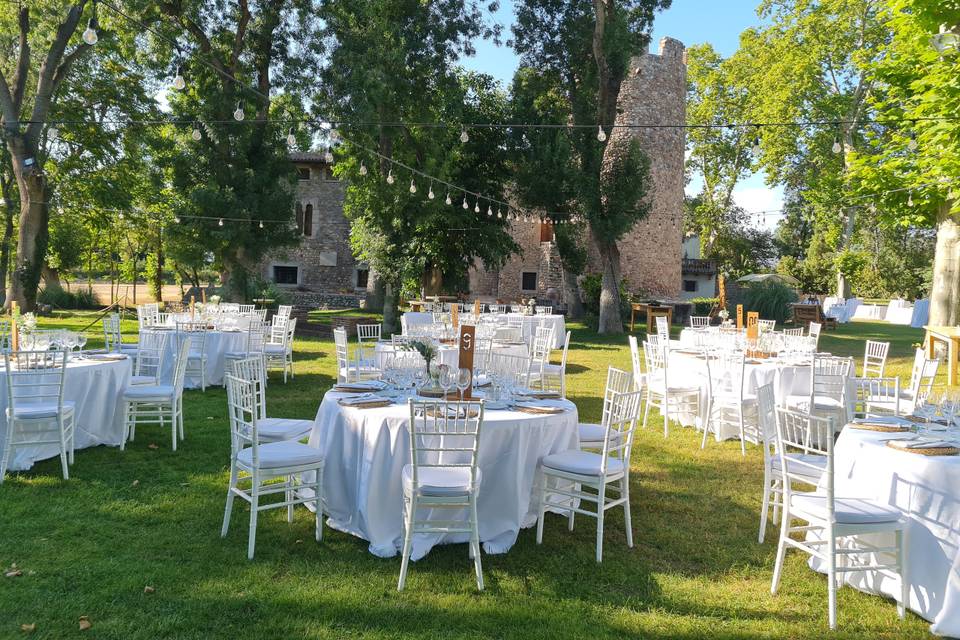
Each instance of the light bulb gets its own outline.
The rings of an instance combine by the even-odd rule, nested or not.
[[[200,141],[202,136],[201,131],[199,127],[199,124],[195,124],[191,134],[192,139],[196,141]]]
[[[362,161],[358,171],[359,175],[363,176],[367,175],[368,171],[365,165]]]
[[[262,229],[264,228],[264,224],[262,220],[260,220],[258,225],[260,229]]]
[[[432,200],[435,199],[435,195],[432,189],[432,183],[431,185],[428,192],[428,199]]]
[[[58,129],[54,126],[50,126],[47,133],[49,139],[52,141],[57,139],[59,134]]]
[[[448,190],[445,200],[445,204],[450,205],[453,203]]]
[[[469,140],[469,136],[465,127],[461,131],[460,138],[459,138],[461,143],[467,143]]]
[[[761,153],[761,141],[759,136],[754,140],[751,151],[754,157],[759,157]]]
[[[179,216],[175,216],[174,218],[174,222],[177,224],[180,224],[181,220]]]
[[[122,211],[118,213],[118,218],[121,220],[125,219],[124,218],[124,214]]]
[[[394,184],[395,180],[394,176],[392,174],[392,168],[388,171],[388,175],[386,178],[386,182],[391,185]]]
[[[842,151],[842,147],[838,136],[835,136],[832,148],[833,153],[839,153]]]
[[[245,116],[244,112],[242,108],[242,104],[239,100],[236,107],[236,109],[233,114],[234,119],[237,121],[243,121]]]
[[[910,191],[908,196],[908,200],[907,202],[908,206],[912,207],[914,204],[912,196],[912,191]]]
[[[477,200],[475,205],[474,210],[475,213],[479,213],[480,211],[479,200]]]
[[[323,130],[325,130],[329,131],[332,127],[331,123],[325,121],[320,123],[320,125]]]
[[[414,194],[417,192],[417,188],[413,179],[411,179],[409,190],[410,194]]]
[[[96,28],[96,20],[93,18],[89,18],[87,26],[82,35],[83,40],[87,45],[94,46],[98,41],[98,36]]]
[[[287,145],[292,149],[296,144],[296,140],[295,131],[294,127],[291,126],[289,130],[287,138],[286,137]]]
[[[492,208],[492,206],[488,206],[487,215],[488,217],[492,217],[493,213]]]
[[[334,161],[334,157],[330,148],[328,146],[327,148],[324,155],[324,159],[328,164],[332,164]]]
[[[598,141],[602,142],[606,141],[607,137],[607,136],[603,130],[602,126],[598,125],[598,129],[597,138]]]
[[[462,207],[465,211],[466,210],[469,208],[468,205],[467,200],[465,195],[464,197]]]
[[[917,142],[915,133],[911,132],[909,141],[907,146],[910,151],[915,151],[918,146],[918,142]]]
[[[175,75],[173,79],[172,84],[173,89],[178,90],[183,90],[186,85],[185,80],[182,74],[181,70],[181,66],[178,65]]]
[[[224,225],[224,221],[221,217],[218,221],[218,226],[223,227]]]
[[[503,217],[502,213],[498,208],[497,217],[498,219],[502,219]]]

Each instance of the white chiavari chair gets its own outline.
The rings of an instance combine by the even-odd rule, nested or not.
[[[804,330],[801,326],[800,328],[796,328],[784,329],[783,332],[784,336],[797,337],[804,337]]]
[[[537,529],[537,543],[542,544],[545,510],[550,507],[568,512],[568,529],[573,530],[575,513],[597,518],[596,561],[602,562],[604,515],[610,509],[623,505],[627,543],[628,548],[633,546],[629,496],[630,455],[634,430],[639,419],[641,392],[634,390],[621,393],[612,393],[608,402],[605,398],[602,422],[604,436],[600,453],[578,450],[572,450],[545,456],[540,463],[539,509]],[[596,511],[590,511],[580,507],[585,503],[595,503]],[[551,480],[559,484],[550,487]],[[620,372],[628,378],[630,374]]]
[[[127,440],[134,441],[137,424],[158,424],[162,429],[167,422],[171,425],[172,441],[172,450],[176,451],[178,439],[184,439],[183,422],[182,395],[191,339],[188,335],[178,342],[177,354],[171,384],[147,385],[131,385],[126,388],[122,397],[124,405],[124,431],[121,443],[121,451],[125,448]]]
[[[569,330],[566,334],[562,351],[560,363],[558,364],[550,363],[548,354],[547,360],[541,368],[539,384],[541,389],[551,391],[558,391],[562,397],[566,397],[566,366],[571,334]],[[550,333],[548,345],[553,343],[553,329],[546,328]]]
[[[547,327],[537,327],[530,355],[529,374],[530,385],[534,385],[542,390],[544,381],[544,369],[549,361],[551,350],[551,344],[553,336],[552,329]]]
[[[448,534],[469,534],[469,556],[474,560],[477,588],[483,590],[483,583],[477,502],[483,476],[477,464],[484,413],[482,402],[433,401],[418,402],[409,400],[410,419],[408,424],[411,455],[411,462],[402,468],[404,533],[398,591],[404,588],[414,536],[419,533]],[[436,517],[442,512],[453,512],[449,518]],[[466,519],[454,517],[465,511]]]
[[[221,537],[227,537],[234,499],[238,497],[250,503],[250,521],[248,537],[248,559],[252,560],[254,556],[258,515],[260,511],[277,508],[286,508],[288,522],[292,522],[294,505],[313,502],[315,506],[315,538],[318,543],[322,538],[323,500],[323,455],[319,450],[299,442],[288,440],[261,444],[256,404],[256,386],[253,381],[246,381],[228,374],[226,380],[231,436],[231,472],[221,533]],[[260,497],[283,493],[283,501],[261,504]],[[298,489],[313,489],[313,496],[298,493]],[[242,488],[241,484],[250,481],[249,489]],[[283,478],[283,482],[271,482],[278,478]]]
[[[347,333],[345,327],[335,327],[334,332],[334,340],[338,374],[337,383],[358,382],[362,380],[367,380],[379,377],[380,369],[370,364],[362,364],[355,359],[350,357]],[[394,343],[394,349],[403,348]]]
[[[608,409],[608,404],[612,401],[614,394],[625,393],[636,390],[634,375],[612,367],[608,367],[608,373],[604,393],[604,412]],[[606,437],[606,427],[601,424],[580,422],[578,426],[579,438],[581,449],[601,449]]]
[[[155,331],[147,331],[139,342],[130,383],[132,385],[157,385],[161,384],[161,378],[166,357],[169,334]]]
[[[553,306],[539,305],[535,307],[535,315],[552,315],[553,311]]]
[[[707,421],[708,428],[704,429],[701,448],[705,448],[708,436],[711,431],[719,437],[729,428],[738,431],[742,455],[745,455],[745,445],[748,440],[758,444],[757,403],[756,398],[744,393],[745,361],[744,352],[725,350],[714,353],[714,364],[709,369],[713,375],[711,390],[710,415]]]
[[[274,317],[279,318],[285,321],[290,319],[292,311],[292,305],[279,305],[276,313]]]
[[[103,318],[102,323],[103,328],[105,349],[109,352],[123,353],[135,358],[138,348],[137,344],[124,344],[121,328],[121,317],[119,313],[111,313]]]
[[[814,349],[820,348],[818,345],[822,329],[822,324],[815,322],[810,322],[807,329],[807,335],[814,340]]]
[[[508,353],[501,353],[493,350],[488,358],[487,369],[488,374],[498,375],[504,379],[510,384],[518,388],[529,388],[529,357]]]
[[[689,319],[690,327],[696,329],[701,328],[705,328],[710,326],[710,318],[707,316],[690,316]]]
[[[789,395],[783,404],[788,408],[817,415],[833,415],[835,423],[845,424],[851,416],[848,415],[848,385],[853,361],[847,357],[814,355],[810,367],[810,383],[808,393],[803,395]],[[849,401],[852,405],[852,397]]]
[[[0,484],[2,484],[14,449],[54,444],[58,445],[63,479],[69,479],[69,465],[74,462],[75,404],[63,398],[67,353],[63,350],[23,351],[4,353],[7,400],[5,437],[0,452]]]
[[[381,341],[382,335],[382,324],[379,323],[375,324],[360,324],[356,325],[358,344],[358,352],[357,357],[358,363],[370,366],[375,366],[375,348],[377,343]]]
[[[252,314],[259,318],[260,321],[265,323],[267,319],[268,308],[263,308],[257,309],[255,308]]]
[[[309,435],[313,427],[313,420],[286,418],[272,418],[267,416],[266,389],[266,371],[263,359],[259,355],[246,358],[233,360],[228,365],[228,373],[244,381],[254,383],[254,406],[257,419],[259,442],[263,443],[290,440],[300,440]]]
[[[293,345],[297,319],[293,318],[280,323],[282,330],[278,332],[276,324],[272,329],[270,338],[264,346],[264,353],[267,369],[282,369],[284,383],[287,383],[287,376],[294,377],[293,362]]]
[[[663,343],[668,344],[670,339],[669,330],[669,324],[666,316],[657,316],[655,319],[657,336]]]
[[[199,377],[201,390],[205,392],[206,382],[206,373],[208,358],[206,347],[206,342],[208,329],[205,321],[176,322],[176,337],[179,342],[188,338],[192,348],[188,354],[186,369],[186,375]]]
[[[863,378],[883,378],[890,346],[890,342],[885,342],[866,340],[862,374]]]
[[[701,387],[697,381],[685,380],[675,380],[670,377],[668,367],[668,350],[666,346],[655,345],[648,340],[643,343],[647,374],[647,399],[642,426],[646,427],[651,407],[658,409],[663,418],[664,430],[664,438],[669,435],[669,417],[684,414],[707,417],[708,412],[701,410]],[[708,362],[704,358],[704,362],[709,372]]]
[[[908,590],[906,559],[904,551],[904,533],[906,522],[899,510],[874,500],[852,497],[836,497],[834,486],[834,428],[832,420],[818,418],[778,407],[777,415],[778,450],[783,497],[783,513],[777,553],[770,593],[776,594],[782,573],[785,554],[788,547],[796,548],[823,562],[827,569],[828,601],[828,620],[830,629],[836,629],[836,591],[843,574],[851,572],[875,572],[899,580],[901,588],[898,610],[900,617],[904,616]],[[878,546],[867,537],[875,534],[893,534],[895,542],[892,546]],[[809,492],[796,490],[795,485],[810,485],[811,475],[820,474],[817,491]],[[802,526],[793,526],[794,519],[803,522]],[[806,456],[813,456],[814,462],[805,462]],[[825,460],[825,466],[820,466],[820,460]]]
[[[239,304],[237,310],[238,313],[243,314],[252,314],[256,308],[254,304]]]
[[[776,321],[774,320],[758,319],[758,331],[764,333],[771,332],[775,331]]]
[[[855,418],[861,418],[891,415],[896,416],[902,415],[900,410],[901,396],[900,381],[899,377],[872,377],[870,378],[857,378],[855,382],[856,386],[856,395],[853,413]]]
[[[254,356],[264,359],[265,348],[267,341],[267,328],[264,322],[255,317],[250,317],[247,323],[245,344],[243,349],[239,351],[226,352],[225,357],[229,366],[230,361],[248,358]]]

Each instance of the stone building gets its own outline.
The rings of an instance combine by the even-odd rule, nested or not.
[[[357,306],[373,280],[365,264],[355,261],[349,245],[349,224],[343,214],[344,185],[335,179],[321,153],[291,153],[300,177],[297,189],[297,224],[304,238],[299,247],[273,255],[262,264],[263,277],[295,292],[297,303],[310,305]],[[685,136],[683,127],[613,128],[607,145],[621,145],[635,137],[650,159],[651,212],[620,240],[621,271],[630,291],[670,298],[680,298],[682,286],[681,263]],[[486,298],[515,299],[534,296],[559,300],[564,289],[563,272],[550,223],[512,222],[511,233],[522,251],[510,257],[502,269],[489,271],[478,263],[469,275],[470,296]],[[684,45],[675,39],[662,38],[658,53],[634,57],[618,98],[616,124],[675,125],[685,123],[686,73]],[[593,242],[588,242],[589,272],[599,272],[599,261]]]
[[[700,239],[697,235],[691,235],[684,238],[682,245],[682,274],[683,284],[680,299],[687,300],[699,297],[711,298],[717,296],[717,266],[715,260],[702,259]]]

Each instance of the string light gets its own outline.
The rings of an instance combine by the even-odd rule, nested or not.
[[[391,185],[395,183],[395,179],[392,173],[392,167],[391,167],[388,172],[388,176],[386,178],[386,182]]]
[[[184,89],[186,87],[186,83],[181,70],[181,65],[178,65],[176,71],[175,75],[172,81],[172,88],[179,91]]]
[[[838,154],[842,152],[842,146],[840,140],[839,135],[835,135],[834,140],[832,147],[833,153]]]
[[[759,133],[759,128],[758,126],[751,150],[753,157],[758,158],[761,154],[762,149],[761,146],[761,139]]]
[[[201,140],[202,135],[198,121],[194,126],[192,130],[191,136],[193,140],[197,141]]]
[[[428,199],[432,200],[435,199],[435,195],[433,190],[432,187],[432,180],[431,182],[428,193]]]
[[[330,146],[327,146],[324,155],[324,161],[331,165],[334,161],[334,157],[331,150]]]
[[[907,204],[908,206],[912,207],[914,204],[912,196],[912,190],[911,190],[908,195],[908,199]]]
[[[461,143],[467,143],[470,139],[466,129],[466,127],[462,127],[462,130],[459,138]]]
[[[367,176],[368,171],[363,161],[361,161],[361,164],[359,168],[359,175],[363,176]]]
[[[492,217],[493,213],[492,206],[490,205],[488,205],[487,215],[488,217]]]
[[[288,133],[286,140],[288,147],[292,148],[296,146],[296,142],[297,142],[295,134],[295,127],[291,126]]]
[[[264,224],[263,220],[260,220],[258,225],[260,229],[262,229],[264,228]]]
[[[239,122],[244,120],[245,116],[242,106],[241,101],[238,100],[236,108],[233,114],[234,119]]]
[[[98,43],[97,22],[95,15],[88,20],[87,26],[82,35],[83,41],[88,45],[92,46]]]
[[[181,220],[179,216],[178,215],[174,217],[174,221],[176,224],[180,224]]]
[[[465,193],[463,200],[462,207],[466,211],[469,207],[467,202],[467,198]]]
[[[607,136],[602,127],[602,125],[598,125],[598,129],[597,138],[598,141],[602,142],[606,141],[607,137]]]
[[[409,190],[410,194],[414,194],[417,192],[417,188],[413,179],[411,179]]]
[[[224,226],[224,222],[223,218],[220,218],[218,221],[218,226],[222,227]]]
[[[448,189],[447,194],[445,200],[445,204],[450,205],[452,204],[452,201],[449,190]]]

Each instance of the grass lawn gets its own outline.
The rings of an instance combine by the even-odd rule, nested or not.
[[[595,529],[591,520],[579,517],[574,533],[567,532],[565,518],[548,514],[542,547],[535,544],[534,529],[524,530],[509,554],[483,557],[486,591],[477,593],[465,544],[439,547],[411,567],[405,592],[395,592],[400,560],[374,558],[364,541],[326,528],[322,544],[314,543],[311,514],[300,508],[292,525],[285,522],[285,509],[260,514],[256,561],[246,561],[247,506],[238,500],[228,538],[219,538],[228,474],[229,442],[224,390],[185,392],[186,440],[175,454],[169,447],[169,430],[143,426],[125,452],[105,447],[78,451],[69,482],[60,479],[58,460],[42,461],[27,473],[11,474],[0,488],[0,566],[21,568],[22,577],[0,578],[0,638],[26,637],[20,624],[36,624],[30,637],[45,638],[562,638],[814,637],[827,635],[826,578],[809,570],[800,553],[789,553],[779,596],[769,594],[777,533],[771,525],[764,545],[757,544],[762,472],[760,451],[752,447],[743,458],[737,442],[711,443],[703,452],[692,429],[674,428],[666,441],[656,424],[638,433],[632,459],[633,550],[626,547],[621,510],[612,510],[607,518],[603,564],[594,563]],[[630,369],[625,337],[603,337],[575,324],[568,369],[568,391],[584,420],[599,421],[602,390],[607,364]],[[335,373],[332,341],[305,340],[296,342],[296,378],[285,386],[274,373],[267,393],[271,415],[312,418]],[[927,623],[912,613],[899,622],[893,602],[846,588],[839,591],[839,631],[830,637],[928,638]],[[864,338],[892,340],[890,373],[909,377],[912,347],[923,331],[880,323],[855,322],[822,336],[822,349],[862,359]],[[79,315],[40,322],[80,328],[93,316]],[[87,616],[93,628],[80,632],[79,617]]]

